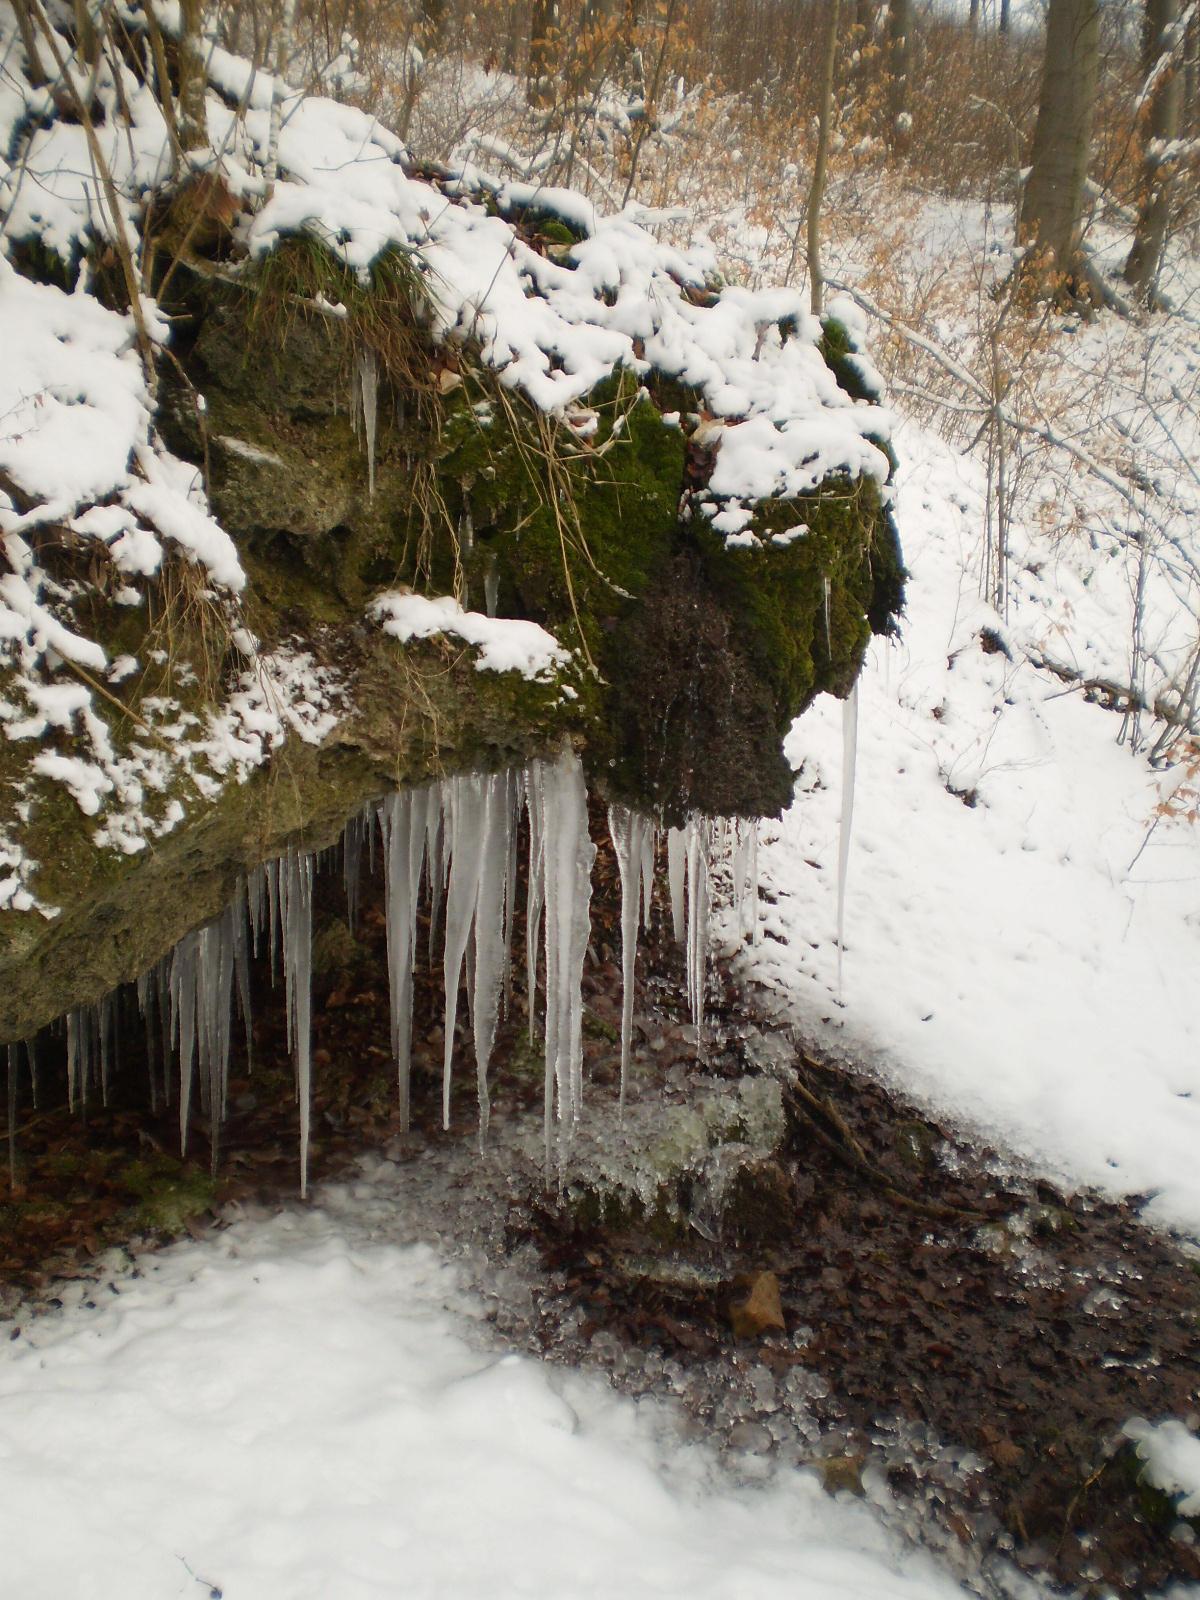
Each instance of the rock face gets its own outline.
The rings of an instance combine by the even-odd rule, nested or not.
[[[132,611],[104,584],[88,588],[92,632],[110,657],[136,661],[139,673],[97,707],[119,749],[156,730],[159,702],[200,724],[245,676],[238,625],[322,683],[307,742],[289,725],[266,761],[221,784],[171,777],[162,804],[187,792],[180,818],[149,848],[130,855],[96,848],[94,827],[60,785],[42,786],[20,839],[41,903],[59,913],[0,918],[0,1041],[20,1038],[135,976],[227,903],[238,875],[294,843],[322,849],[368,799],[447,771],[506,765],[572,740],[582,750],[593,790],[676,824],[687,814],[776,815],[792,796],[780,736],[820,690],[845,695],[857,675],[870,632],[891,630],[902,599],[902,567],[894,529],[874,480],[836,478],[810,495],[763,503],[754,513],[752,547],[732,549],[695,506],[716,458],[697,395],[676,381],[619,372],[558,420],[509,391],[463,342],[432,343],[403,284],[379,276],[376,306],[360,289],[354,317],[331,316],[306,289],[313,245],[285,245],[238,288],[207,277],[180,278],[174,360],[160,368],[158,431],[175,455],[202,468],[213,513],[233,539],[248,581],[237,614],[220,613],[209,592],[164,570],[156,602]],[[408,588],[458,597],[465,608],[540,623],[575,655],[572,667],[537,678],[478,670],[467,649],[443,637],[400,644],[368,620],[374,594]],[[85,550],[60,553],[60,575],[85,586]],[[846,335],[839,329],[830,368],[845,371]]]

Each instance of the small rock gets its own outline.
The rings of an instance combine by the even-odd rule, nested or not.
[[[840,1490],[849,1490],[857,1495],[863,1495],[862,1472],[866,1457],[855,1454],[829,1457],[822,1460],[818,1464],[826,1490],[832,1494]]]
[[[757,1275],[752,1283],[748,1299],[731,1307],[731,1320],[734,1334],[737,1339],[757,1338],[769,1330],[786,1331],[780,1300],[778,1279],[773,1273],[765,1272]]]
[[[994,1463],[1003,1470],[1007,1470],[1017,1467],[1023,1458],[1023,1451],[1009,1439],[1001,1437],[988,1444],[988,1451]]]

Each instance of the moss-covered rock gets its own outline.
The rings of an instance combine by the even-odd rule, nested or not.
[[[615,375],[559,420],[538,412],[460,344],[431,345],[404,258],[382,256],[366,283],[307,243],[292,241],[239,285],[181,274],[174,301],[177,359],[160,370],[160,431],[172,451],[203,468],[214,514],[235,540],[248,581],[238,617],[177,566],[145,585],[137,607],[84,543],[53,529],[39,555],[108,657],[136,663],[114,689],[93,683],[93,710],[118,754],[131,753],[147,832],[122,852],[59,782],[32,776],[20,742],[0,740],[0,782],[11,801],[0,823],[25,857],[32,891],[53,919],[29,911],[0,918],[0,1040],[18,1038],[133,978],[228,902],[238,876],[294,843],[321,849],[369,798],[449,772],[508,765],[574,740],[600,793],[677,822],[691,809],[728,815],[776,815],[792,796],[780,737],[818,692],[848,693],[871,633],[894,628],[904,577],[894,526],[874,482],[833,480],[811,497],[759,506],[749,548],[729,547],[694,503],[712,461],[690,436],[696,398],[676,380]],[[181,763],[164,713],[201,727],[247,667],[232,644],[240,621],[269,649],[302,650],[338,689],[336,723],[317,745],[292,736],[262,765],[217,778]],[[459,596],[466,607],[541,623],[574,653],[574,666],[543,681],[476,670],[469,651],[441,638],[402,646],[368,622],[368,601],[398,585]],[[363,374],[378,374],[373,487],[361,418]],[[842,382],[853,366],[828,323],[825,356]]]

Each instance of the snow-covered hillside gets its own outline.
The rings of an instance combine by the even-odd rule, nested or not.
[[[796,802],[779,827],[764,823],[762,939],[750,969],[783,987],[818,1034],[879,1066],[930,1106],[1069,1182],[1155,1196],[1152,1216],[1200,1232],[1200,1012],[1200,838],[1194,824],[1159,815],[1160,800],[1180,774],[1157,772],[1116,742],[1121,715],[1085,700],[1081,691],[983,642],[1003,624],[979,598],[976,569],[983,486],[979,466],[912,425],[899,430],[898,520],[909,570],[908,613],[899,643],[875,643],[863,677],[841,997],[837,982],[836,895],[842,756],[842,708],[825,699],[794,726],[786,748],[798,774]],[[1068,563],[1020,574],[1012,616],[1070,606],[1080,633],[1112,622]]]

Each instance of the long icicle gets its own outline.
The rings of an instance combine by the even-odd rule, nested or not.
[[[285,919],[282,931],[290,1042],[294,1054],[300,1125],[300,1176],[301,1198],[307,1197],[308,1153],[310,1129],[312,899],[313,857],[299,853],[293,845],[279,874],[281,894],[281,911]]]
[[[837,917],[838,989],[840,999],[842,989],[845,895],[853,813],[856,767],[858,715],[858,685],[857,680],[843,704],[843,761],[838,880]]]
[[[473,927],[479,883],[484,814],[483,779],[472,775],[452,779],[446,787],[450,813],[444,825],[449,846],[450,866],[445,908],[446,932],[444,967],[446,1001],[443,1086],[443,1129],[449,1130],[452,1063],[459,988],[467,945]]]
[[[621,1037],[620,1111],[623,1118],[631,1048],[634,1001],[636,948],[640,912],[644,909],[646,924],[649,920],[649,891],[653,870],[653,824],[650,819],[622,806],[610,805],[608,812],[609,827],[617,860],[621,885],[622,1010]]]

